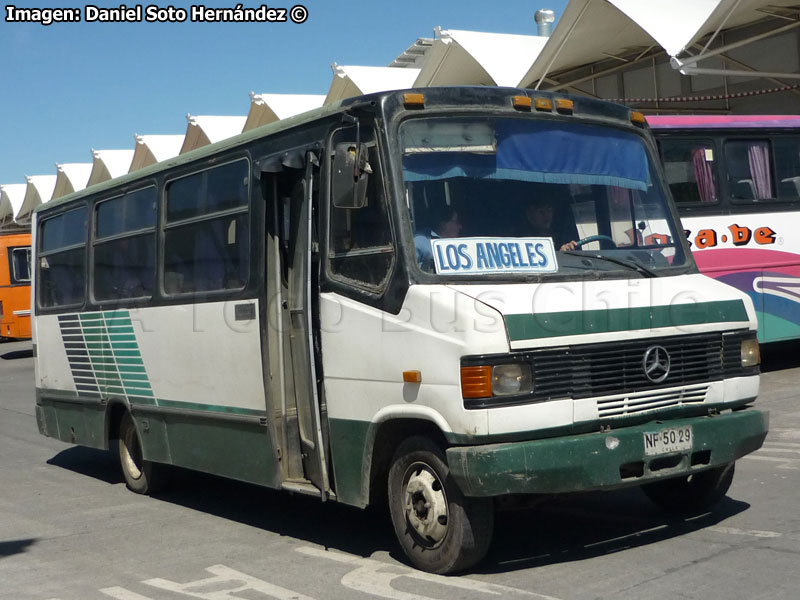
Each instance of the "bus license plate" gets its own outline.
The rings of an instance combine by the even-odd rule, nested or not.
[[[647,432],[643,434],[644,442],[645,455],[650,456],[680,452],[692,449],[693,443],[692,427],[688,425],[683,427],[667,428],[663,429],[657,432]]]

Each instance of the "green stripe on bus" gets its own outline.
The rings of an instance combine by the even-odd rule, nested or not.
[[[145,374],[122,373],[120,371],[120,375],[123,381],[145,381],[145,382],[149,381],[148,376]]]
[[[133,326],[110,326],[106,328],[110,335],[119,334],[135,334]]]
[[[128,320],[111,320],[113,321],[108,321],[106,322],[107,328],[115,327],[118,326],[123,327],[130,326],[130,321]]]
[[[135,342],[136,340],[135,335],[110,333],[107,337],[113,342]]]
[[[115,310],[111,311],[107,311],[103,313],[106,319],[112,318],[121,317],[129,318],[129,314],[130,314],[128,310]]]
[[[132,388],[125,387],[126,393],[129,397],[143,397],[154,398],[154,395],[152,391],[148,389],[144,389]]]
[[[521,340],[565,336],[672,327],[709,323],[730,322],[748,322],[747,312],[741,300],[711,302],[647,307],[527,314],[513,314],[505,316],[509,337],[512,342]]]
[[[123,350],[134,350],[134,349],[138,350],[138,344],[135,342],[120,342],[112,341],[111,345],[114,350],[122,349]]]
[[[159,407],[170,408],[174,408],[199,411],[250,416],[266,416],[266,412],[262,410],[249,409],[244,408],[205,404],[158,399],[157,403]]]
[[[102,313],[85,313],[79,315],[80,320],[82,323],[91,321],[92,322],[98,321],[102,321],[103,317]]]
[[[139,366],[143,367],[143,362],[141,358],[129,358],[121,357],[118,355],[116,359],[117,364],[123,366],[127,365],[131,365],[139,367]]]
[[[128,395],[130,404],[133,405],[141,405],[156,406],[156,400],[152,397],[148,397]]]

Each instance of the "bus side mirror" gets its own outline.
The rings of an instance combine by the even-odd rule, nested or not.
[[[367,160],[368,149],[365,144],[356,145],[355,143],[340,143],[336,145],[333,161],[332,186],[332,202],[334,207],[352,209],[363,208],[366,204],[366,197],[368,177],[372,170]]]

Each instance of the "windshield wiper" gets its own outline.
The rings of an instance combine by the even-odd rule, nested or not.
[[[611,263],[629,268],[638,272],[646,277],[650,278],[659,277],[656,273],[637,262],[625,259],[606,256],[599,254],[589,254],[585,252],[565,250],[561,253],[578,257],[602,260]]]

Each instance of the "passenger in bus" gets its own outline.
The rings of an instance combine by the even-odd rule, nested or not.
[[[450,238],[459,237],[463,226],[457,210],[451,205],[442,204],[429,210],[429,226],[420,227],[415,233],[414,240],[418,264],[425,271],[434,272],[434,260],[431,240],[439,238]]]
[[[519,237],[541,237],[552,238],[555,248],[564,251],[574,250],[579,247],[577,243],[578,235],[573,219],[568,219],[569,215],[561,214],[556,205],[556,201],[551,198],[542,198],[533,202],[526,207],[523,227],[519,233]]]

